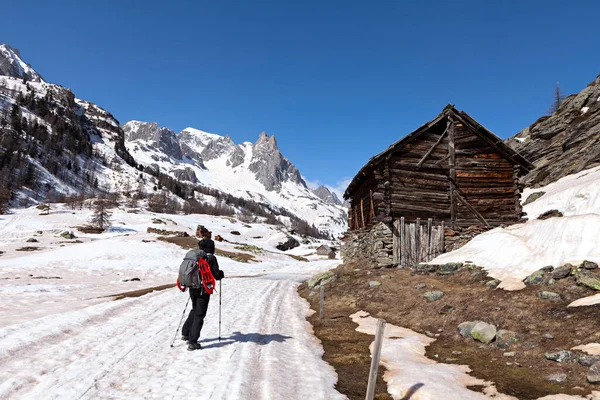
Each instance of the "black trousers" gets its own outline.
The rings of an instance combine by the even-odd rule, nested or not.
[[[210,298],[209,294],[205,293],[203,289],[198,289],[190,288],[189,292],[192,304],[192,309],[183,326],[182,333],[183,336],[187,336],[190,343],[197,343],[205,318]]]

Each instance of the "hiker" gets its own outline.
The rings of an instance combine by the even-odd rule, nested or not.
[[[182,328],[182,340],[188,341],[188,350],[193,350],[202,349],[198,341],[207,311],[210,298],[210,294],[206,293],[204,287],[196,288],[189,287],[189,292],[192,305],[192,309]],[[198,243],[199,251],[194,250],[187,253],[186,258],[192,253],[194,257],[198,256],[204,258],[208,263],[213,276],[217,280],[224,278],[224,273],[220,269],[216,258],[214,255],[215,248],[214,243],[211,239],[203,238]]]

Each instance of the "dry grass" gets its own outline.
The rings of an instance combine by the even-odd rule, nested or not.
[[[83,233],[90,234],[100,234],[104,232],[105,231],[91,226],[86,225],[84,226],[76,226],[75,228],[79,231]]]
[[[37,251],[42,250],[42,248],[34,246],[27,246],[20,248],[16,249],[16,251],[28,251],[26,252],[33,251]]]
[[[421,333],[442,331],[436,341],[427,348],[427,356],[442,362],[470,365],[474,376],[495,382],[498,390],[524,400],[559,393],[584,395],[597,388],[586,382],[587,368],[575,363],[558,363],[544,359],[544,352],[571,348],[574,346],[600,340],[600,329],[597,324],[600,317],[600,306],[565,308],[572,300],[596,293],[589,289],[575,285],[572,279],[559,280],[554,286],[531,286],[516,292],[507,292],[500,289],[490,289],[485,284],[489,279],[480,269],[466,270],[452,276],[414,275],[408,270],[389,269],[367,270],[357,265],[343,265],[334,270],[339,278],[326,287],[325,313],[329,316],[345,316],[336,320],[337,331],[329,332],[330,327],[323,324],[313,316],[310,320],[325,349],[325,358],[338,370],[339,380],[338,385],[345,394],[362,392],[363,385],[351,371],[347,371],[344,360],[363,359],[369,354],[368,345],[374,337],[367,338],[367,346],[357,348],[354,355],[352,348],[336,345],[336,335],[357,339],[362,334],[352,332],[356,326],[346,317],[357,310],[364,310],[395,325],[409,328]],[[501,329],[513,330],[522,335],[522,340],[509,350],[498,349],[494,344],[487,345],[459,336],[457,328],[459,322],[480,320],[497,325]],[[446,294],[441,300],[429,303],[423,296],[424,292],[432,289],[441,290]],[[542,300],[535,295],[542,290],[550,290],[561,294],[561,301]],[[561,371],[568,375],[567,383],[559,384],[548,382],[546,376]],[[313,309],[318,310],[318,295],[308,296],[310,292],[303,284],[299,292],[308,299]],[[445,304],[454,307],[454,311],[444,315],[439,312]],[[371,288],[367,283],[372,280],[380,281],[382,286]],[[516,357],[503,357],[504,351],[516,351]],[[554,340],[543,339],[545,333],[553,334]],[[415,289],[416,284],[426,284],[425,288]],[[452,351],[461,351],[458,356]],[[349,321],[345,325],[339,321]]]
[[[193,237],[176,237],[172,236],[170,237],[157,237],[158,240],[178,245],[184,249],[198,249],[198,239]],[[216,248],[215,255],[229,258],[239,262],[245,263],[254,262],[259,262],[259,260],[252,254],[245,253],[241,252],[231,252]]]
[[[310,261],[306,258],[298,255],[288,254],[286,255],[298,261],[304,262],[308,262]]]
[[[105,296],[103,297],[114,297],[113,301],[114,300],[120,300],[125,298],[134,297],[139,297],[152,292],[164,290],[176,287],[176,284],[165,284],[167,285],[162,285],[143,289],[132,291],[122,293],[113,295]]]

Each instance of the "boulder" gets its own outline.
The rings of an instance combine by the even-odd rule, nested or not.
[[[494,279],[487,282],[486,281],[486,286],[490,288],[496,288],[500,283],[500,281],[496,279]]]
[[[583,268],[589,270],[596,269],[598,268],[598,264],[594,262],[589,261],[585,260],[579,267],[579,268]]]
[[[437,269],[437,274],[440,275],[451,275],[453,274],[464,265],[461,263],[446,263],[448,264],[440,265]]]
[[[559,350],[561,351],[552,352],[548,352],[544,354],[545,358],[549,360],[555,361],[560,363],[570,361],[574,358],[572,352],[567,350]]]
[[[238,236],[242,234],[238,231],[234,230],[235,231],[231,231],[230,234]]]
[[[587,382],[595,384],[600,383],[600,362],[595,362],[590,368],[587,375]]]
[[[444,296],[444,292],[437,290],[433,290],[435,291],[428,291],[424,293],[424,297],[430,302],[436,301],[440,299]]]
[[[471,332],[471,336],[475,339],[483,343],[487,344],[494,340],[496,336],[497,331],[495,326],[484,322],[478,322],[473,328]]]
[[[553,279],[562,279],[568,277],[571,273],[573,266],[568,263],[558,267],[553,271],[552,276]]]
[[[511,345],[520,341],[520,336],[516,332],[508,330],[501,329],[497,331],[496,338],[496,346],[503,349],[507,349],[511,347]]]
[[[458,329],[461,336],[470,338],[472,337],[471,332],[472,334],[473,327],[481,321],[466,321],[458,325]]]
[[[309,279],[307,282],[308,287],[312,289],[313,288],[322,286],[327,284],[335,280],[336,276],[334,272],[330,271],[326,271],[326,272],[319,274],[316,275]]]
[[[280,243],[275,247],[279,250],[282,251],[286,251],[294,248],[300,246],[300,243],[294,238],[290,236],[285,242]]]
[[[600,362],[600,356],[596,356],[588,355],[584,354],[586,355],[580,355],[578,358],[578,363],[585,367],[590,367],[597,362]]]
[[[541,298],[541,299],[554,300],[560,300],[561,298],[560,294],[554,292],[548,291],[542,291],[537,293],[537,296]]]
[[[426,287],[426,284],[422,283],[420,283],[416,285],[412,288],[417,289],[422,289]]]
[[[220,235],[216,235],[214,238],[215,241],[222,242],[224,240],[222,236]]]
[[[563,217],[563,213],[555,209],[553,209],[545,212],[538,216],[537,220],[544,220],[555,217]]]
[[[535,192],[529,195],[523,205],[526,205],[531,203],[543,196],[546,193],[543,191],[537,191],[539,192]]]
[[[68,231],[65,231],[61,233],[60,236],[61,237],[65,239],[69,239],[70,240],[75,238],[76,237],[73,233]]]
[[[526,285],[539,284],[541,283],[543,279],[544,271],[540,269],[541,270],[536,271],[530,275],[523,281]]]
[[[34,238],[30,238],[26,240],[26,242],[31,243],[37,243],[38,241],[38,240]]]
[[[600,276],[591,272],[587,270],[576,270],[574,273],[576,280],[577,284],[581,285],[586,286],[595,290],[600,290]]]

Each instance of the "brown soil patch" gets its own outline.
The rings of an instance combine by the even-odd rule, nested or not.
[[[23,248],[16,249],[16,251],[35,251],[42,250],[42,248],[34,246],[27,246],[25,247],[21,247]]]
[[[307,262],[309,262],[310,261],[306,258],[298,255],[286,254],[290,257],[298,261]]]
[[[191,237],[178,237],[173,236],[169,237],[157,237],[158,240],[178,245],[184,249],[197,249],[198,245],[198,239]],[[259,260],[254,257],[254,255],[246,253],[240,252],[231,252],[223,250],[217,248],[215,251],[215,255],[229,258],[239,262],[247,263],[252,262],[259,262]]]
[[[168,289],[173,288],[177,285],[173,284],[165,284],[167,285],[162,285],[143,289],[116,294],[115,295],[103,296],[104,297],[114,297],[113,301],[114,300],[119,300],[130,297],[139,297],[144,295],[155,291],[159,291]]]
[[[427,349],[427,356],[439,362],[470,365],[473,376],[494,382],[499,391],[524,400],[560,393],[584,395],[600,388],[586,382],[587,368],[577,363],[559,363],[545,359],[544,352],[569,349],[576,345],[600,341],[600,306],[566,308],[571,301],[597,292],[577,285],[572,278],[563,279],[550,286],[533,285],[516,292],[488,288],[485,284],[490,279],[480,269],[464,270],[452,276],[440,276],[435,274],[417,275],[409,270],[391,269],[365,269],[351,264],[341,266],[334,270],[339,278],[326,286],[325,313],[327,317],[322,321],[315,314],[308,320],[313,324],[316,335],[322,340],[325,351],[324,359],[334,366],[338,373],[338,389],[352,399],[364,398],[370,359],[368,345],[374,340],[373,336],[358,333],[348,316],[356,311],[365,310],[375,317],[385,319],[388,323],[412,329],[423,334],[439,335]],[[463,321],[481,320],[495,325],[500,329],[517,331],[523,339],[508,350],[497,348],[494,343],[488,345],[460,336],[456,327]],[[304,283],[298,290],[308,300],[314,310],[318,310],[319,291],[311,292]],[[444,291],[445,295],[440,301],[428,302],[423,296],[424,292],[432,289]],[[560,300],[543,300],[536,296],[542,289],[562,294]],[[566,382],[560,384],[548,382],[546,376],[563,371],[568,377]],[[381,286],[371,288],[368,283],[372,280],[381,281]],[[444,306],[452,306],[454,310],[445,314],[441,313]],[[516,351],[516,357],[504,357],[503,352]],[[554,339],[542,338],[545,333],[553,334]],[[425,284],[425,288],[415,289],[417,284]]]
[[[100,229],[90,226],[76,226],[75,228],[79,231],[83,233],[90,234],[100,234],[104,232],[104,230]]]

